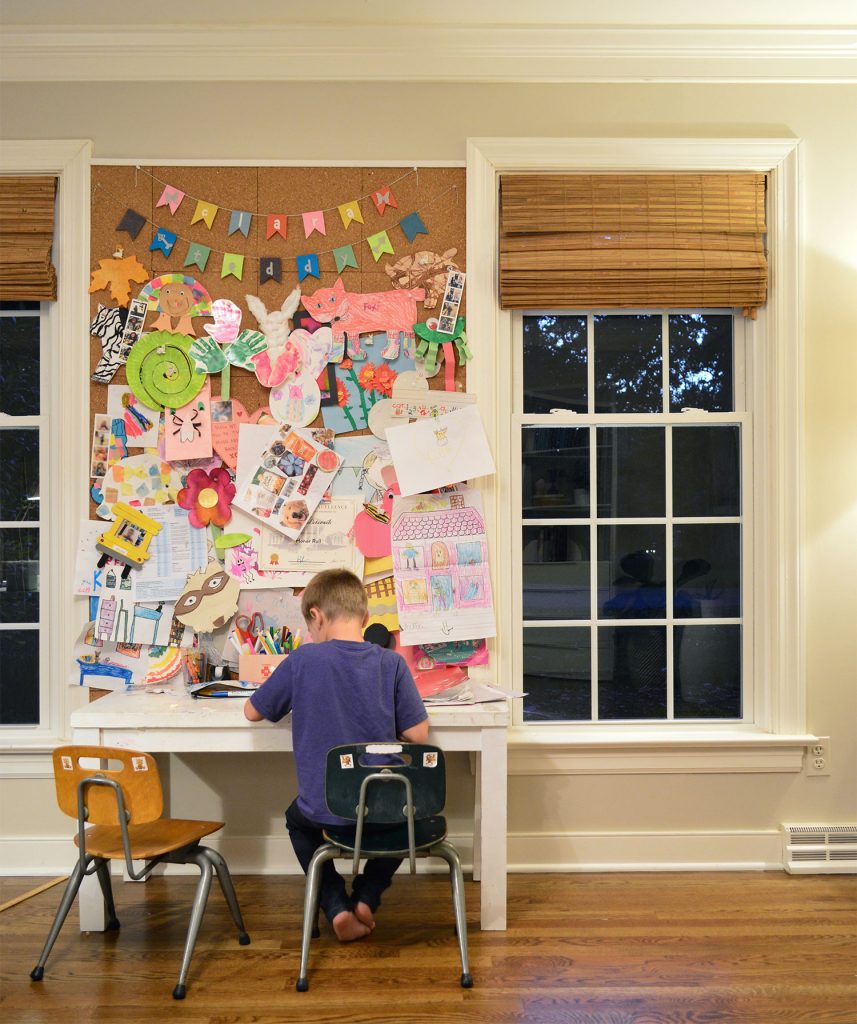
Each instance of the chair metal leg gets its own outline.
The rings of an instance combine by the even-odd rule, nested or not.
[[[300,992],[307,991],[309,986],[307,976],[310,945],[314,924],[317,924],[318,896],[320,885],[322,864],[338,855],[339,848],[330,843],[325,843],[315,851],[308,867],[305,894],[299,975],[296,984],[296,990]]]
[[[118,930],[121,924],[117,918],[113,896],[109,865],[109,861],[97,857],[96,862],[96,869],[99,882],[103,895],[107,917],[106,930]]]
[[[201,872],[193,904],[184,950],[182,963],[178,982],[173,991],[173,998],[178,999],[184,999],[186,992],[186,979],[196,940],[206,906],[212,878],[213,870],[212,863],[205,855],[202,850],[198,849],[188,854],[184,862],[197,864]]]
[[[43,978],[45,964],[76,896],[87,869],[94,858],[87,856],[83,862],[78,859],[67,883],[47,939],[36,967],[31,971],[30,976],[32,980],[39,981]]]
[[[443,839],[431,849],[431,853],[441,857],[449,863],[453,902],[462,968],[462,972],[460,982],[462,987],[469,988],[474,984],[469,968],[466,915],[462,868],[458,853],[454,846]]]
[[[231,915],[238,932],[239,944],[244,945],[251,943],[244,924],[228,865],[220,853],[208,847],[199,847],[200,852],[211,862],[216,874]]]

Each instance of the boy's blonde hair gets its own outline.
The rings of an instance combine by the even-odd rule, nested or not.
[[[332,621],[343,618],[363,620],[368,613],[368,600],[361,580],[350,571],[343,569],[332,569],[321,572],[315,576],[303,592],[301,604],[301,611],[305,620],[310,621],[312,608],[316,608]]]

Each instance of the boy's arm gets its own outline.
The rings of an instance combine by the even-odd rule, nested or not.
[[[427,717],[425,720],[410,728],[402,731],[399,735],[399,739],[405,742],[413,743],[424,744],[428,741],[429,729],[429,722]]]
[[[244,715],[247,720],[251,722],[256,722],[263,721],[264,717],[253,705],[250,699],[246,699],[244,706]]]

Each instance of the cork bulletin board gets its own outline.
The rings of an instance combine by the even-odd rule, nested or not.
[[[318,253],[319,277],[305,277],[300,284],[303,295],[331,285],[341,276],[347,291],[380,292],[395,288],[386,269],[404,257],[426,250],[442,255],[455,248],[452,262],[466,272],[465,231],[465,170],[461,168],[363,167],[233,167],[97,165],[92,168],[91,241],[92,269],[121,247],[125,256],[135,256],[152,277],[179,272],[197,279],[215,299],[230,299],[242,309],[242,328],[258,329],[256,318],[248,309],[245,294],[258,295],[269,311],[279,307],[298,282],[297,255]],[[268,402],[268,392],[250,371],[231,368],[231,397],[241,401],[250,414]],[[282,280],[260,283],[260,258],[275,257],[281,259]],[[385,229],[394,251],[375,260],[365,239]],[[324,210],[326,234],[305,235],[302,212]],[[211,248],[205,270],[183,264],[191,242]],[[415,210],[429,233],[417,234],[410,242],[397,223]],[[169,257],[150,247],[156,228],[163,228],[177,236]],[[242,279],[221,276],[225,252],[244,255]],[[107,385],[90,381],[90,413],[106,412]],[[351,244],[357,266],[337,273],[332,249]],[[266,240],[267,214],[289,214],[286,239],[277,234]],[[157,207],[165,183],[186,193],[174,216],[167,205]],[[397,205],[380,213],[369,197],[373,191],[390,185]],[[135,239],[117,227],[128,209],[146,219]],[[337,207],[357,199],[364,222],[344,226]],[[199,198],[219,208],[210,229],[203,220],[191,224]],[[232,210],[252,213],[249,234],[229,233]],[[116,305],[108,290],[91,294],[91,317],[101,305]],[[91,338],[90,375],[102,352],[96,337]],[[440,302],[431,310],[417,303],[419,321],[439,314]],[[203,325],[212,319],[200,317],[193,320],[195,336],[204,337]],[[456,389],[465,390],[465,368],[456,366]],[[443,369],[428,382],[432,389],[444,388]],[[110,383],[126,384],[125,367],[121,365]],[[157,313],[149,311],[144,330],[149,331]],[[213,394],[219,391],[219,374],[212,375]],[[131,284],[131,299],[137,296],[143,285]],[[320,413],[311,426],[324,426]],[[466,290],[459,314],[466,314]]]

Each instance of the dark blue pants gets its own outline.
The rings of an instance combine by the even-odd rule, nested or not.
[[[382,894],[390,885],[394,874],[401,863],[402,858],[373,858],[366,861],[363,873],[356,876],[353,881],[351,898],[347,893],[345,881],[335,868],[333,860],[326,861],[322,867],[319,894],[319,904],[329,921],[343,911],[351,911],[355,902],[364,902],[374,913],[380,904]],[[311,860],[316,850],[326,842],[322,831],[324,826],[306,817],[294,801],[285,812],[286,825],[297,859],[306,874]],[[370,824],[364,827],[364,835],[368,838],[375,829]]]

